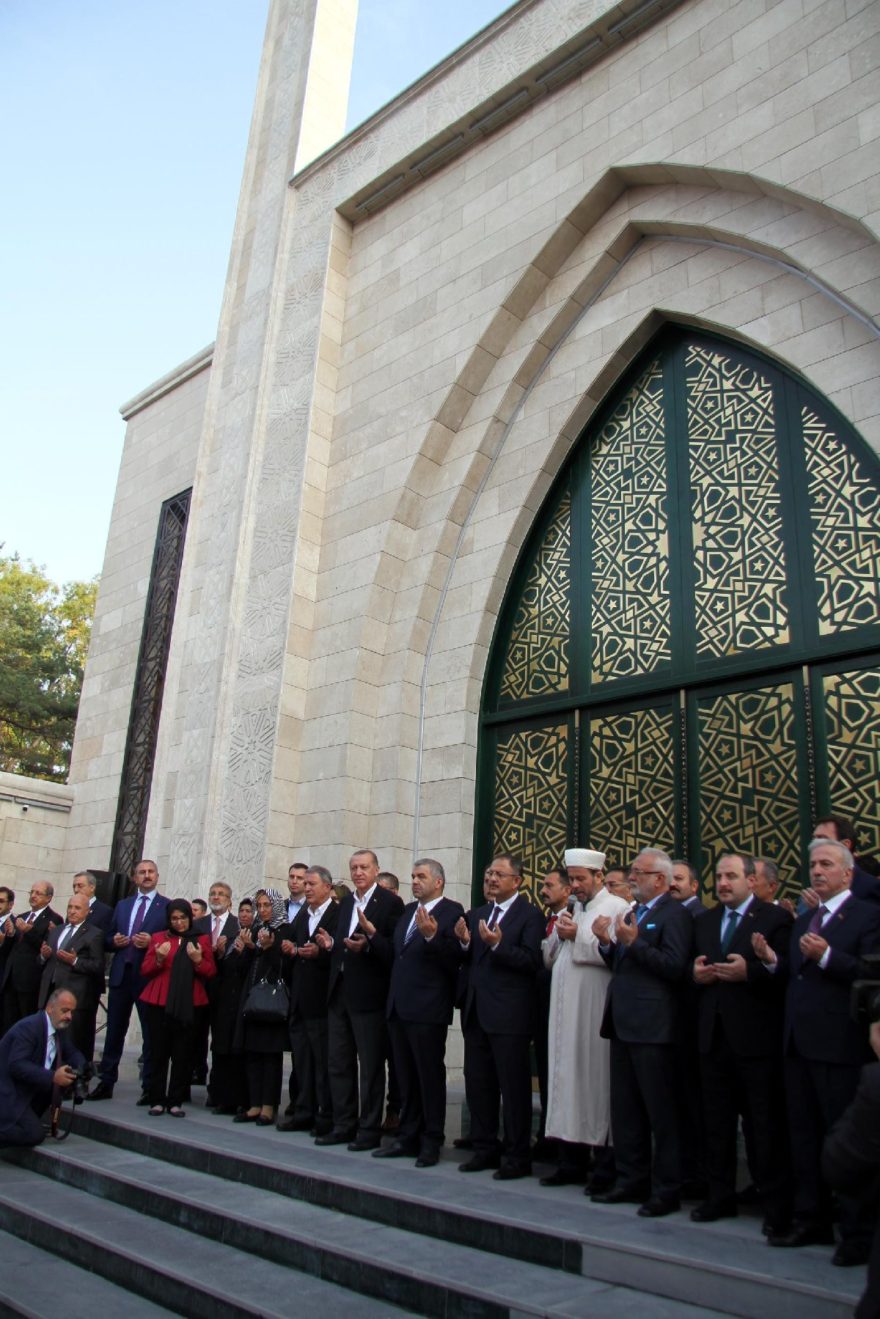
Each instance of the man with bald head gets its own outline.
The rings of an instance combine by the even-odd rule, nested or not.
[[[613,919],[603,914],[592,925],[603,956],[612,971],[601,1034],[611,1040],[611,1118],[617,1177],[615,1187],[592,1197],[599,1203],[640,1203],[639,1216],[657,1217],[672,1213],[680,1207],[681,1157],[676,1105],[677,1094],[676,1045],[681,1032],[681,988],[691,959],[694,921],[668,893],[673,871],[671,858],[660,849],[648,848],[639,853],[629,869],[638,902],[634,911]]]
[[[43,967],[39,997],[39,1008],[44,1008],[51,995],[58,989],[69,989],[77,999],[70,1025],[72,1042],[88,1062],[93,1058],[97,1008],[104,981],[104,937],[102,931],[90,923],[88,898],[82,893],[74,893],[68,901],[66,922],[50,930],[41,948]]]

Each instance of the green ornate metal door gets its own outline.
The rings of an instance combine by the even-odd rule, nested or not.
[[[853,429],[798,379],[735,344],[671,329],[652,345],[575,447],[519,560],[498,623],[483,695],[474,886],[492,849],[523,854],[532,889],[568,843],[588,843],[625,862],[641,846],[655,844],[691,858],[711,891],[714,860],[721,849],[736,848],[773,858],[789,889],[801,884],[804,851],[814,817],[830,810],[856,816],[873,848],[880,845],[880,660],[880,464]]]

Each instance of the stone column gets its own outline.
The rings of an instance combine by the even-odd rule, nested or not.
[[[194,892],[221,875],[242,889],[262,881],[274,751],[306,456],[307,417],[311,411],[316,345],[300,344],[288,351],[284,340],[284,310],[292,295],[285,274],[297,240],[296,194],[287,186],[292,173],[343,135],[358,0],[272,0],[208,393],[179,600],[178,627],[186,630],[176,714],[182,745],[171,836],[168,891]],[[282,413],[268,406],[268,395],[280,385],[286,396]],[[288,391],[277,377],[288,362]],[[301,290],[306,300],[321,290]]]

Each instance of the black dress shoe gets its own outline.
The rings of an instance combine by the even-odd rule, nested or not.
[[[794,1248],[812,1245],[834,1245],[833,1230],[829,1227],[821,1224],[800,1222],[795,1223],[787,1233],[772,1234],[767,1238],[770,1246],[786,1248]]]
[[[634,1203],[639,1204],[643,1202],[647,1193],[644,1189],[636,1188],[614,1187],[606,1191],[592,1193],[590,1197],[593,1202],[601,1204],[611,1204]]]
[[[559,1187],[569,1185],[582,1184],[584,1179],[583,1176],[574,1171],[569,1171],[558,1167],[553,1173],[539,1179],[539,1185],[546,1187]]]
[[[869,1259],[871,1248],[869,1244],[851,1240],[843,1240],[838,1245],[832,1257],[832,1264],[842,1267],[851,1267],[866,1264]]]
[[[317,1136],[314,1143],[318,1146],[323,1146],[346,1145],[353,1140],[353,1134],[349,1132],[344,1132],[332,1130],[330,1132]]]
[[[349,1151],[356,1152],[376,1151],[381,1145],[379,1138],[357,1137],[348,1143],[347,1147]]]
[[[372,1157],[393,1159],[394,1158],[415,1157],[418,1152],[416,1148],[399,1141],[396,1141],[387,1146],[373,1150]]]
[[[275,1126],[275,1118],[260,1114],[254,1119],[255,1126],[264,1127]]]
[[[86,1099],[90,1101],[107,1100],[112,1099],[113,1095],[113,1086],[102,1081],[100,1081],[94,1089],[86,1095]]]
[[[415,1161],[415,1166],[419,1168],[432,1167],[437,1165],[439,1161],[439,1152],[437,1149],[423,1148]]]
[[[652,1197],[639,1207],[637,1212],[639,1216],[649,1218],[665,1216],[681,1209],[679,1197],[666,1198]]]
[[[531,1163],[512,1163],[508,1162],[502,1164],[493,1174],[493,1180],[503,1181],[520,1179],[531,1176]]]
[[[466,1173],[475,1173],[500,1168],[500,1156],[498,1155],[476,1153],[472,1158],[464,1163],[459,1165],[459,1171]]]
[[[693,1222],[713,1222],[726,1218],[738,1217],[738,1208],[735,1200],[717,1201],[711,1201],[707,1200],[691,1210],[690,1217]]]
[[[275,1129],[285,1132],[310,1131],[312,1128],[312,1118],[296,1118],[289,1116],[278,1118]]]

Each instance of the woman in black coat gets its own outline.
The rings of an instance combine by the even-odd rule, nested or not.
[[[269,889],[260,889],[255,896],[255,918],[251,930],[241,929],[232,948],[248,967],[240,1000],[234,1040],[235,1051],[244,1053],[248,1108],[234,1118],[235,1122],[253,1122],[260,1126],[273,1125],[280,1097],[284,1051],[289,1048],[289,1033],[287,1019],[268,1022],[248,1019],[248,1001],[252,988],[263,980],[274,984],[281,979],[281,941],[276,932],[286,919],[286,902],[279,892]]]

